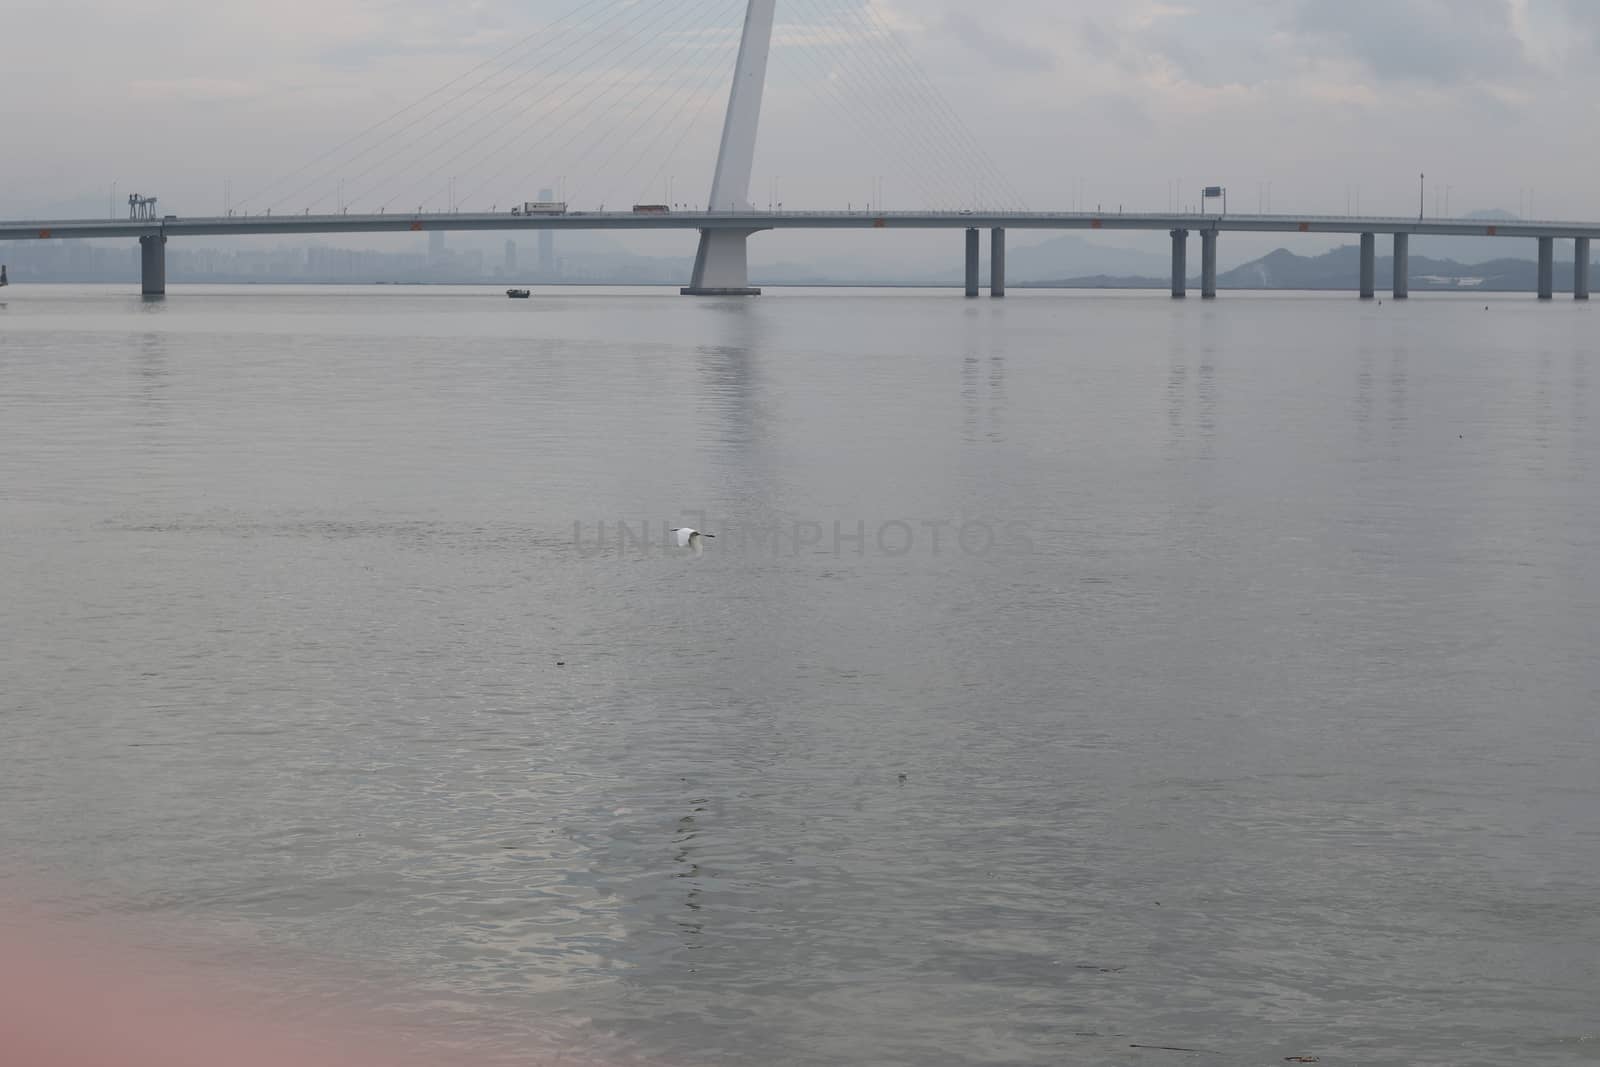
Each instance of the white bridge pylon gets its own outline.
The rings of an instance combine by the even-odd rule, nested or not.
[[[709,212],[752,212],[749,194],[764,89],[774,27],[776,0],[749,0],[709,202]],[[760,290],[749,286],[746,241],[760,226],[747,230],[731,229],[701,230],[699,247],[690,285],[680,291],[685,295],[759,295]]]

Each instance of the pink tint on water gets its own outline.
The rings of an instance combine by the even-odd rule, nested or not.
[[[400,1036],[355,998],[306,996],[289,978],[223,973],[185,958],[185,954],[138,946],[98,923],[69,923],[42,918],[30,909],[0,901],[0,1065],[7,1067],[426,1067],[480,1067],[489,1062],[533,1065],[580,1062],[570,1055],[526,1052],[508,1060],[504,1050],[475,1050],[458,1035],[440,1033],[438,1042]]]

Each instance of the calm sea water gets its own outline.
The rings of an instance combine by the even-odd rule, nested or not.
[[[257,947],[365,973],[399,1003],[466,1016],[488,1055],[553,1031],[658,1063],[1040,1064],[1117,1062],[1559,1064],[1600,1061],[1600,477],[1595,308],[1501,296],[1361,304],[1346,295],[1242,295],[1175,303],[1155,294],[1019,293],[1002,303],[933,292],[774,291],[756,301],[691,301],[660,291],[546,290],[524,303],[485,289],[181,288],[155,303],[116,288],[11,288],[0,298],[0,865],[60,892],[59,907],[215,930],[221,955]],[[718,533],[701,556],[663,550],[664,524]]]

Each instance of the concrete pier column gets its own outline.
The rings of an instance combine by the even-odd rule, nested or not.
[[[1553,298],[1553,237],[1539,237],[1538,242],[1538,263],[1537,274],[1538,300],[1549,300]]]
[[[1360,299],[1373,299],[1375,295],[1375,262],[1375,233],[1362,233],[1360,239]]]
[[[140,236],[141,256],[141,291],[143,295],[165,295],[165,246],[167,239],[164,235]]]
[[[1000,227],[991,230],[991,298],[1001,298],[1005,297],[1006,281],[1006,231]]]
[[[1575,238],[1574,281],[1573,291],[1575,300],[1588,300],[1590,296],[1590,274],[1591,266],[1590,237]]]
[[[1187,272],[1186,263],[1188,230],[1179,228],[1170,231],[1172,242],[1172,268],[1171,297],[1180,299],[1186,297],[1186,282]]]
[[[760,296],[761,290],[748,284],[747,239],[755,230],[701,230],[700,242],[689,286],[679,289],[683,296]]]
[[[1203,230],[1201,234],[1202,242],[1202,270],[1201,275],[1202,299],[1215,299],[1216,293],[1217,265],[1216,261],[1217,245],[1217,230]]]
[[[1409,234],[1396,232],[1393,236],[1393,296],[1396,300],[1409,298]]]
[[[966,244],[965,295],[969,298],[976,298],[979,294],[980,248],[979,229],[969,228],[966,232]]]

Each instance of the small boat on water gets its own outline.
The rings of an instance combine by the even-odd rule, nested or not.
[[[507,289],[506,294],[509,298],[516,299],[528,299],[531,295],[531,290],[520,288]]]

